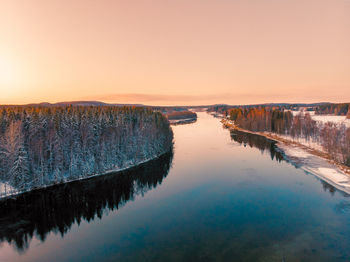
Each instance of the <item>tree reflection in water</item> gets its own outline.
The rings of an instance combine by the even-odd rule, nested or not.
[[[284,160],[290,163],[297,168],[299,168],[298,164],[292,162],[285,159],[284,154],[277,149],[276,142],[263,136],[258,135],[244,132],[236,130],[230,130],[231,139],[233,140],[241,145],[245,146],[249,145],[250,147],[254,147],[260,150],[261,153],[268,152],[270,155],[272,160],[276,159],[276,161],[280,162]],[[345,197],[349,197],[348,194],[338,190],[333,186],[324,181],[319,179],[316,177],[321,183],[324,191],[329,192],[332,196],[337,191]]]
[[[172,161],[173,153],[172,151],[156,159],[134,168],[114,174],[101,176],[85,180],[68,183],[34,191],[24,194],[12,199],[4,200],[0,202],[0,241],[6,241],[13,245],[19,253],[28,249],[30,240],[36,235],[42,242],[51,231],[56,233],[60,232],[63,237],[69,231],[72,225],[76,223],[79,225],[82,220],[91,221],[98,217],[101,219],[105,211],[117,209],[121,207],[127,202],[134,199],[136,195],[142,194],[154,188],[162,183],[163,179],[167,176]]]
[[[231,139],[240,144],[245,146],[249,145],[250,147],[254,147],[260,150],[262,154],[263,153],[266,152],[270,153],[271,159],[280,162],[285,159],[284,158],[282,153],[276,150],[276,142],[267,138],[263,136],[258,135],[244,132],[236,130],[232,130],[230,133],[231,135]]]

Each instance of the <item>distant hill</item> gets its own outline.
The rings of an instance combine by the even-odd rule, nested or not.
[[[310,103],[274,103],[256,104],[234,105],[224,104],[204,105],[190,106],[192,105],[180,106],[156,106],[140,104],[129,104],[107,103],[99,101],[62,101],[64,102],[52,103],[45,102],[39,103],[34,103],[23,105],[0,105],[0,106],[12,107],[23,106],[44,107],[65,106],[69,105],[76,106],[117,106],[121,107],[124,106],[147,107],[152,108],[156,110],[173,110],[177,109],[184,110],[191,108],[207,108],[211,109],[216,108],[229,108],[242,107],[246,108],[262,106],[263,107],[271,107],[275,106],[292,108],[295,107],[308,107],[325,106],[333,104],[328,102]]]
[[[146,107],[148,107],[147,106],[140,104],[111,104],[98,101],[66,101],[68,102],[63,101],[65,102],[51,103],[46,102],[38,103],[34,103],[23,105],[2,105],[0,106],[13,107],[22,106],[41,107],[46,107],[65,106],[71,105],[74,106],[121,106],[119,107],[126,106]]]

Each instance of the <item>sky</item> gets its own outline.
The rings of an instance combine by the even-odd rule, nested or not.
[[[18,104],[83,100],[96,100],[112,103],[141,103],[151,105],[192,105],[224,103],[231,104],[247,104],[277,102],[350,102],[350,0],[153,0],[93,0],[25,0],[0,0],[0,104]]]

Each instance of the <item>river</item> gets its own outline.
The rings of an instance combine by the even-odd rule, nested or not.
[[[262,137],[236,132],[231,132],[223,128],[219,120],[201,111],[196,123],[173,126],[174,136],[174,152],[136,168],[121,173],[71,183],[26,194],[14,200],[0,202],[0,261],[193,261],[350,261],[350,197],[330,185],[284,161],[283,156],[276,149],[274,143]]]

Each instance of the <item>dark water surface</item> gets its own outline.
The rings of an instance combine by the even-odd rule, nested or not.
[[[261,137],[223,129],[219,120],[205,113],[199,113],[197,123],[173,126],[175,139],[174,154],[169,153],[161,158],[127,172],[73,183],[27,194],[15,200],[0,202],[0,261],[233,261],[350,261],[350,198],[327,184],[285,162],[271,141]]]

